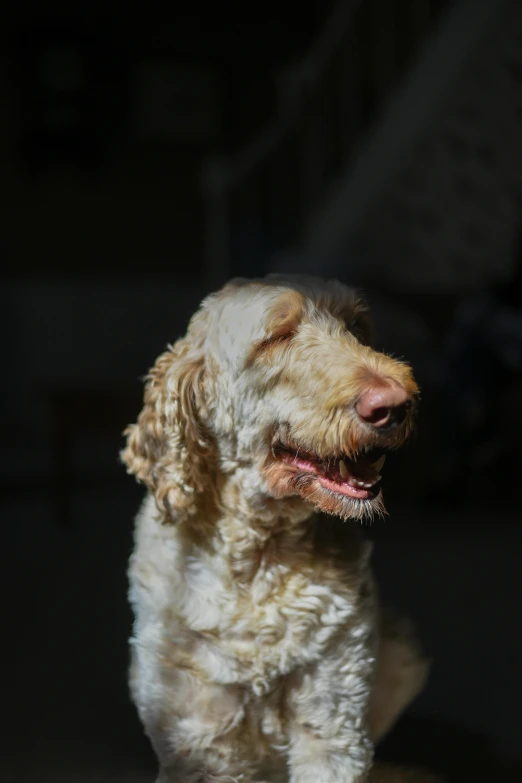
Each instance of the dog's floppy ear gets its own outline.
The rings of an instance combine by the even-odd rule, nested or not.
[[[198,496],[204,488],[207,461],[211,451],[209,436],[201,422],[204,405],[205,360],[203,347],[205,331],[205,313],[201,311],[192,320],[186,336],[179,340],[159,357],[147,378],[143,408],[136,423],[126,429],[127,444],[121,455],[129,473],[134,474],[155,496],[158,509],[172,521],[196,512]]]

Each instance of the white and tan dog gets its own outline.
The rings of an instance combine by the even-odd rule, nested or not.
[[[259,281],[235,281],[205,300],[191,321],[186,335],[159,357],[148,378],[143,409],[136,424],[129,427],[123,458],[130,472],[148,487],[148,495],[137,518],[135,548],[130,567],[131,601],[135,614],[131,674],[132,695],[160,762],[160,783],[226,783],[281,779],[296,783],[353,783],[365,781],[428,781],[430,777],[372,765],[374,745],[426,681],[427,665],[409,634],[380,615],[369,565],[369,548],[356,525],[345,522],[383,513],[380,472],[387,452],[401,445],[411,431],[417,390],[409,366],[371,349],[367,307],[357,294],[339,283],[310,278],[272,277]]]

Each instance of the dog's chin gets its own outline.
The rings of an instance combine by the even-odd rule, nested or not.
[[[264,472],[271,494],[278,499],[299,496],[315,510],[331,515],[337,516],[344,520],[369,521],[377,516],[384,516],[385,510],[380,481],[369,487],[355,487],[345,482],[323,476],[286,462],[276,456],[266,467]]]

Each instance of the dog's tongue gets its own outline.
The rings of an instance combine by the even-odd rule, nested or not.
[[[288,452],[282,452],[282,459],[290,464],[309,472],[316,474],[325,487],[358,499],[365,499],[375,492],[375,488],[381,479],[380,472],[385,460],[384,456],[372,464],[367,458],[360,458],[356,460],[351,460],[347,458],[338,458],[330,460],[322,460],[310,454],[292,454]]]
[[[325,487],[347,496],[357,499],[364,500],[376,493],[381,477],[377,469],[384,463],[382,459],[373,464],[367,459],[360,459],[353,461],[346,458],[338,459],[324,466],[320,480]]]
[[[325,473],[326,477],[335,482],[341,484],[345,484],[363,489],[368,489],[375,485],[381,478],[379,471],[385,462],[383,456],[379,460],[372,464],[368,459],[361,458],[355,461],[344,459],[338,459],[334,461]]]

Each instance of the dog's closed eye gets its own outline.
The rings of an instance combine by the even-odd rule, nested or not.
[[[246,366],[249,366],[257,360],[268,357],[271,351],[279,347],[281,347],[289,343],[295,335],[295,330],[279,333],[273,333],[254,343],[251,347],[248,354],[246,362]]]
[[[264,337],[252,345],[247,358],[247,366],[263,356],[265,357],[270,350],[288,343],[295,335],[302,317],[304,300],[301,294],[293,290],[287,290],[280,295],[268,315],[266,326],[266,333]]]

